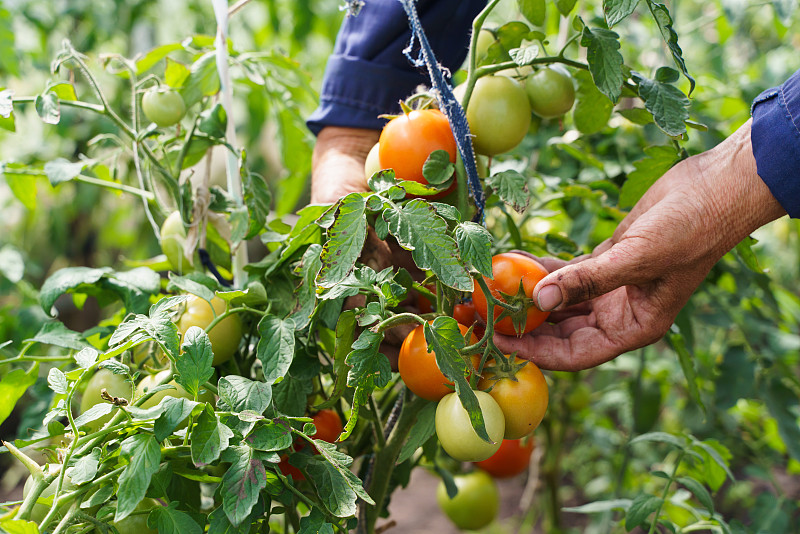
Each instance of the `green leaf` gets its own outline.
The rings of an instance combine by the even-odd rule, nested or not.
[[[493,237],[486,228],[481,225],[468,221],[458,225],[455,230],[455,236],[461,256],[467,263],[471,265],[482,274],[489,277],[492,277],[492,256],[491,249],[493,241]]]
[[[610,28],[617,24],[631,14],[632,14],[639,2],[639,0],[603,0],[603,9],[607,23]]]
[[[57,320],[45,322],[34,337],[25,340],[25,342],[35,342],[75,350],[81,350],[91,345],[83,338],[81,334],[69,329],[61,322]]]
[[[268,452],[279,451],[288,448],[293,443],[293,435],[289,426],[285,421],[278,419],[273,420],[266,420],[257,422],[253,429],[245,439],[245,443],[256,450]]]
[[[714,512],[714,505],[712,497],[708,491],[700,482],[693,478],[689,477],[678,477],[676,481],[686,487],[712,515]]]
[[[637,443],[650,442],[666,443],[682,450],[686,450],[687,444],[683,439],[664,432],[650,432],[652,433],[643,434],[631,440],[630,443],[632,445]]]
[[[147,525],[152,529],[156,529],[159,534],[202,534],[203,530],[188,513],[178,510],[179,501],[172,501],[166,506],[157,506],[151,509],[147,521]]]
[[[26,371],[20,368],[14,369],[6,373],[0,380],[0,425],[6,420],[13,410],[18,400],[24,395],[28,388],[36,382],[38,376],[39,364],[35,363]]]
[[[699,478],[716,492],[729,477],[732,482],[736,480],[729,466],[729,461],[732,457],[731,452],[723,445],[713,438],[693,443],[693,452],[699,452],[700,457],[697,467],[694,472],[700,474]]]
[[[352,193],[338,201],[334,222],[328,230],[328,238],[323,247],[321,254],[322,266],[316,278],[317,286],[324,288],[330,288],[342,281],[352,272],[364,246],[367,233],[367,224],[365,216],[366,202],[365,198],[357,193]]]
[[[285,376],[293,360],[295,352],[295,325],[292,319],[282,320],[272,315],[268,315],[263,317],[258,326],[260,338],[257,347],[257,356],[261,362],[263,367],[264,381],[268,384],[274,383],[277,379]]]
[[[219,398],[218,409],[226,411],[241,412],[248,410],[260,414],[265,412],[272,402],[272,389],[269,384],[251,380],[247,378],[235,375],[229,375],[220,379],[218,385],[218,392]]]
[[[652,113],[655,122],[663,132],[673,137],[681,136],[686,133],[686,121],[689,117],[689,99],[676,87],[668,82],[659,80],[659,74],[655,80],[648,79],[635,72],[631,75],[638,84],[638,91],[640,96],[644,101],[646,109]],[[664,69],[675,72],[663,66],[658,72],[662,73]]]
[[[455,170],[454,164],[450,162],[449,155],[446,150],[436,150],[431,152],[423,165],[422,174],[429,184],[438,185],[445,183],[452,177]]]
[[[0,275],[4,276],[9,281],[14,284],[23,279],[25,272],[25,261],[21,253],[13,246],[8,244],[0,248]]]
[[[37,188],[35,177],[22,174],[12,174],[5,171],[4,175],[7,184],[16,198],[29,210],[35,210],[36,206]]]
[[[529,22],[535,26],[541,26],[545,23],[546,7],[545,0],[517,0],[518,9]]]
[[[663,499],[652,495],[641,493],[635,497],[628,509],[625,518],[625,527],[628,532],[641,525],[647,520],[649,516],[659,510],[663,503]]]
[[[47,124],[56,125],[60,122],[60,105],[59,100],[55,93],[49,91],[35,97],[35,108],[42,121]]]
[[[300,529],[297,534],[334,534],[334,525],[327,522],[325,514],[317,508],[312,508],[309,514],[300,519]]]
[[[652,114],[645,109],[641,108],[627,108],[625,109],[618,109],[617,112],[618,113],[628,120],[638,125],[646,125],[654,122]]]
[[[97,473],[102,450],[98,447],[94,447],[90,453],[80,457],[75,464],[67,469],[66,474],[74,484],[81,485],[93,480]]]
[[[170,283],[167,290],[173,290],[177,289],[199,297],[211,303],[215,295],[214,290],[210,288],[205,284],[196,280],[191,276],[181,276],[169,271],[169,277]]]
[[[98,351],[91,347],[85,347],[75,354],[74,358],[79,367],[83,369],[87,369],[91,367],[97,360],[99,356]]]
[[[387,357],[379,352],[380,344],[384,337],[383,333],[376,333],[365,328],[361,333],[356,341],[352,344],[352,350],[346,358],[346,364],[351,367],[347,379],[347,385],[356,388],[350,418],[346,424],[341,440],[346,439],[356,424],[360,407],[368,402],[369,396],[375,388],[385,387],[391,379],[391,366]]]
[[[648,147],[644,149],[645,157],[634,162],[635,170],[628,174],[627,178],[621,189],[619,199],[619,208],[631,208],[657,180],[675,164],[679,161],[679,155],[674,147],[670,145]]]
[[[299,417],[305,415],[305,406],[309,395],[313,390],[313,383],[309,380],[296,378],[290,375],[288,375],[279,382],[273,386],[273,396],[275,407],[282,413],[291,416]]]
[[[119,487],[117,491],[117,507],[114,521],[118,522],[128,516],[145,496],[148,487],[152,476],[158,469],[161,458],[161,448],[153,435],[148,433],[139,433],[125,439],[120,446],[120,457],[129,461],[119,476]]]
[[[198,125],[198,130],[203,133],[211,137],[220,139],[225,137],[227,124],[227,115],[224,107],[220,103],[216,103],[211,109],[204,110],[200,115],[200,121]],[[247,187],[245,187],[245,194],[247,194]]]
[[[167,56],[166,61],[166,66],[164,72],[164,80],[167,86],[176,89],[181,88],[190,74],[190,69],[181,63],[173,60]]]
[[[695,85],[695,79],[689,75],[682,54],[682,50],[678,43],[678,36],[673,27],[673,21],[666,5],[650,0],[646,0],[649,8],[661,32],[662,36],[670,51],[676,64],[690,83],[689,95],[693,92]]]
[[[192,64],[189,75],[186,79],[180,92],[187,108],[188,108],[199,102],[202,98],[216,94],[219,90],[220,84],[216,63],[216,53],[212,51],[204,54]]]
[[[351,457],[337,451],[336,446],[321,440],[313,441],[319,452],[328,462],[311,462],[307,467],[310,478],[314,480],[316,492],[328,510],[337,517],[347,517],[355,513],[355,501],[359,497],[369,504],[375,505],[374,501],[363,488],[361,481],[349,468],[353,461]]]
[[[228,448],[229,442],[234,435],[232,430],[220,422],[219,418],[210,405],[206,405],[197,418],[196,424],[192,428],[190,438],[190,447],[192,460],[195,466],[199,467],[213,463],[218,459],[222,451]]]
[[[750,236],[746,236],[741,242],[736,245],[735,250],[738,256],[747,267],[747,268],[756,273],[762,274],[764,271],[759,265],[758,258],[752,248],[758,241]]]
[[[6,76],[19,77],[19,54],[15,40],[14,21],[10,12],[4,6],[0,5],[0,72],[4,72]]]
[[[429,403],[418,414],[417,419],[409,434],[407,441],[404,443],[396,463],[399,464],[404,462],[410,458],[415,452],[419,448],[430,438],[435,434],[435,419],[436,403]]]
[[[160,409],[162,413],[158,415],[153,428],[156,439],[160,441],[167,439],[178,426],[183,424],[192,412],[196,406],[202,404],[182,397],[174,397],[170,395],[165,395],[156,407],[150,409]],[[130,406],[127,410],[131,411]],[[168,387],[173,387],[169,384]]]
[[[61,183],[72,180],[81,174],[83,170],[90,162],[85,161],[71,162],[64,158],[57,158],[44,164],[44,171],[53,187]]]
[[[69,385],[65,374],[59,368],[51,368],[48,373],[48,385],[52,391],[59,395],[64,395],[68,393]]]
[[[38,526],[35,522],[31,521],[12,519],[0,520],[0,530],[9,534],[40,534]]]
[[[261,176],[248,172],[242,169],[242,178],[244,190],[244,202],[248,209],[250,225],[246,239],[252,238],[265,227],[270,212],[272,199],[272,194],[266,182]]]
[[[229,448],[235,455],[236,459],[229,468],[222,479],[221,493],[223,501],[223,508],[229,520],[234,526],[238,525],[250,515],[252,509],[258,500],[260,491],[266,487],[267,479],[266,471],[262,462],[255,455],[255,451],[249,447],[243,445]]]
[[[295,291],[299,304],[296,310],[290,317],[295,323],[295,330],[304,330],[308,325],[317,307],[317,298],[315,281],[322,265],[322,261],[320,256],[322,247],[316,243],[309,246],[304,254],[300,263],[295,270],[295,274],[301,275],[302,282]]]
[[[468,272],[459,259],[457,245],[454,239],[447,234],[447,224],[444,219],[437,215],[432,205],[420,199],[413,199],[403,207],[391,206],[382,214],[388,224],[389,230],[403,248],[412,252],[412,257],[418,268],[432,270],[441,282],[448,286],[461,291],[472,291],[473,283]]]
[[[587,514],[594,513],[604,513],[616,510],[627,510],[630,506],[632,502],[630,499],[615,499],[613,500],[597,501],[576,507],[566,507],[561,510],[568,512]]]
[[[574,75],[577,82],[576,103],[573,111],[573,118],[577,129],[584,134],[591,134],[599,132],[606,127],[613,111],[614,105],[608,97],[597,88],[590,73],[586,71],[578,71]]]
[[[495,174],[487,178],[486,182],[500,198],[504,202],[509,205],[516,211],[520,213],[526,209],[530,200],[530,196],[528,193],[528,180],[521,174],[514,170],[507,170]]]
[[[583,30],[581,38],[581,45],[587,48],[587,59],[592,77],[597,88],[613,102],[617,102],[621,94],[621,89],[624,81],[623,68],[623,58],[619,51],[620,45],[618,34],[610,30],[602,28],[590,28],[586,26]]]
[[[108,415],[113,411],[115,407],[113,404],[103,402],[93,406],[82,413],[77,417],[74,420],[76,427],[80,428],[88,424]]]
[[[167,56],[171,52],[185,49],[182,43],[172,43],[157,47],[151,50],[137,59],[135,64],[138,74],[142,74],[153,68],[156,64]]]
[[[207,334],[203,329],[197,326],[192,326],[185,333],[181,347],[182,355],[176,360],[175,365],[178,376],[174,379],[196,400],[201,385],[205,384],[213,374],[213,356],[212,347]]]
[[[722,361],[719,367],[719,376],[714,382],[716,389],[716,404],[719,410],[726,410],[735,406],[739,399],[756,398],[756,364],[750,358],[744,347],[739,345],[730,347],[726,350]]]
[[[698,384],[698,379],[694,364],[695,359],[686,347],[685,338],[680,334],[670,333],[667,338],[671,346],[677,353],[686,380],[690,395],[694,402],[705,412],[706,408],[700,395]]]
[[[574,8],[578,0],[556,0],[555,2],[558,9],[561,14],[565,17],[569,15]]]
[[[320,410],[330,408],[336,404],[344,393],[347,385],[347,377],[349,368],[346,362],[346,359],[351,349],[354,339],[356,323],[355,316],[355,310],[346,310],[341,313],[335,327],[335,338],[333,354],[334,360],[334,371],[335,381],[333,389],[327,401],[314,407]]]
[[[800,426],[797,415],[800,411],[800,403],[796,394],[784,384],[780,378],[774,376],[769,382],[768,386],[762,386],[761,392],[770,413],[776,420],[778,425],[778,431],[791,457],[800,462]]]

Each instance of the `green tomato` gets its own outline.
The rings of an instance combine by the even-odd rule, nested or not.
[[[528,77],[525,82],[525,89],[532,111],[542,118],[552,118],[561,116],[571,109],[575,100],[575,90],[572,78],[566,69],[554,66],[541,68],[536,72]]]
[[[149,513],[143,513],[148,512],[157,506],[160,506],[158,502],[152,499],[144,499],[137,506],[132,514],[117,522],[115,521],[111,523],[117,530],[121,534],[158,534],[158,530],[150,528],[147,524],[147,520]]]
[[[242,335],[242,327],[241,320],[238,314],[228,316],[213,327],[208,333],[214,356],[213,365],[218,365],[230,359],[238,348]],[[186,307],[177,324],[181,335],[185,334],[191,326],[197,326],[204,329],[208,327],[215,318],[226,311],[227,305],[225,301],[217,296],[213,298],[210,305],[206,300],[191,294],[186,302]]]
[[[475,151],[483,155],[492,156],[509,151],[518,145],[528,132],[531,122],[531,110],[525,90],[516,80],[505,76],[485,76],[477,80],[466,112]],[[466,86],[463,84],[455,88],[455,96],[462,102]]]
[[[370,150],[365,161],[365,176],[368,181],[371,176],[382,169],[380,164],[379,153],[379,143],[376,143]]]
[[[102,390],[105,389],[110,396],[124,398],[130,401],[133,390],[132,385],[123,375],[118,375],[104,368],[98,370],[89,380],[81,400],[80,409],[82,414],[95,405],[108,402],[101,397]],[[108,422],[113,416],[114,411],[89,423],[85,426],[92,432],[98,430]]]
[[[173,380],[167,383],[176,389],[167,389],[159,391],[140,405],[141,408],[146,409],[156,406],[167,396],[178,398],[194,399],[183,387]],[[136,397],[137,399],[144,395],[150,389],[170,375],[171,370],[165,370],[153,375],[147,375],[138,384],[136,390]],[[207,402],[215,406],[215,397],[209,390],[202,390],[197,399],[200,402]],[[176,427],[176,431],[185,428],[188,424],[188,417]]]
[[[443,449],[453,458],[460,461],[476,462],[484,460],[492,456],[499,448],[502,443],[505,427],[505,420],[503,412],[497,402],[487,393],[483,391],[473,391],[478,399],[483,416],[487,434],[493,443],[486,442],[478,436],[471,424],[468,413],[462,404],[456,393],[451,393],[443,397],[438,403],[435,416],[435,424],[436,432]]]
[[[485,29],[481,29],[478,35],[475,48],[476,52],[476,60],[479,65],[482,60],[486,58],[489,47],[496,41],[494,34],[489,30]]]
[[[491,476],[481,470],[477,470],[467,474],[454,475],[454,481],[458,491],[454,498],[450,499],[443,481],[437,486],[437,501],[444,512],[458,528],[468,530],[475,530],[483,528],[489,524],[496,518],[499,508],[499,492],[495,483]]]
[[[146,117],[160,127],[168,127],[176,124],[184,117],[186,110],[185,104],[179,93],[170,89],[151,89],[146,92],[142,98],[142,109]]]
[[[50,510],[52,504],[52,500],[58,481],[57,477],[44,489],[38,498],[31,511],[30,520],[40,524]],[[68,476],[65,475],[61,493],[69,492],[76,487]],[[23,486],[23,498],[24,500],[33,488],[33,479],[30,475]],[[68,509],[71,503],[65,503],[57,509],[56,518],[60,519]],[[46,474],[54,472],[56,466],[47,465],[42,468]]]
[[[188,269],[192,269],[193,263],[192,258],[186,254],[186,239],[187,235],[181,215],[179,211],[174,211],[165,219],[160,230],[162,251],[166,256],[173,269],[179,274]]]

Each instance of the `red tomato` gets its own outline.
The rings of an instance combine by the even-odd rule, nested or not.
[[[493,256],[492,260],[493,280],[484,277],[487,286],[496,299],[506,301],[500,293],[514,296],[518,294],[521,281],[524,292],[524,299],[530,299],[537,283],[547,275],[548,271],[537,262],[529,257],[513,253],[504,253]],[[520,314],[519,322],[516,326],[512,316],[497,320],[503,309],[498,306],[494,306],[495,331],[507,335],[520,335],[529,332],[543,323],[550,313],[539,310],[530,300],[525,315]],[[473,300],[477,312],[485,323],[487,319],[487,299],[477,281],[474,285]]]
[[[414,393],[420,397],[433,401],[437,401],[453,391],[453,383],[446,378],[438,367],[435,358],[435,352],[428,352],[428,347],[424,335],[424,327],[420,325],[409,333],[401,346],[398,363],[399,372],[406,386]],[[462,334],[466,334],[468,327],[458,324]],[[477,366],[479,358],[476,354],[473,358],[473,366]],[[473,334],[469,343],[476,344],[478,340]]]
[[[479,462],[475,462],[475,465],[496,478],[509,478],[517,475],[527,470],[532,452],[534,448],[534,440],[530,439],[525,441],[518,439],[514,440],[504,439],[498,451],[488,459]]]
[[[430,313],[434,311],[433,304],[429,298],[421,293],[417,293],[417,307],[420,314]],[[427,285],[426,288],[431,291],[435,296],[436,290],[435,286],[431,285]]]
[[[476,322],[474,302],[468,301],[460,304],[456,304],[453,311],[453,318],[461,324],[469,326]]]
[[[344,429],[340,417],[336,411],[330,409],[326,409],[318,412],[312,416],[313,422],[317,430],[313,437],[331,443],[335,442]]]
[[[422,173],[423,164],[434,150],[446,150],[452,163],[456,163],[457,146],[448,121],[445,115],[437,109],[414,110],[399,116],[388,122],[381,132],[379,143],[379,157],[381,169],[394,169],[396,178],[403,180],[411,180],[424,184],[428,183]]]

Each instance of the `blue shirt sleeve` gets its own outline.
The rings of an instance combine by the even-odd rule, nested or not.
[[[773,195],[792,218],[800,218],[800,69],[782,85],[765,91],[754,100],[752,111],[751,141],[759,175],[769,188]]]
[[[365,4],[358,15],[346,17],[339,32],[333,52],[328,61],[322,84],[319,105],[306,123],[315,135],[327,125],[374,129],[381,129],[386,121],[377,117],[381,114],[396,114],[400,112],[399,101],[411,95],[419,84],[431,85],[426,70],[413,67],[403,53],[410,40],[409,22],[399,0],[365,0]],[[486,4],[485,0],[418,0],[417,7],[421,22],[439,63],[453,71],[460,67],[466,56],[472,20]]]

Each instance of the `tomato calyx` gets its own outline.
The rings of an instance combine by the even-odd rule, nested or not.
[[[530,363],[526,360],[521,360],[520,363],[516,363],[516,353],[512,353],[508,358],[496,358],[496,365],[484,367],[484,373],[490,375],[488,378],[494,384],[503,379],[507,379],[518,383],[517,373]]]
[[[499,321],[509,316],[519,337],[523,334],[527,321],[527,311],[532,307],[536,307],[534,299],[526,294],[522,279],[519,283],[518,292],[513,295],[498,291],[498,293],[506,304],[503,308],[502,312],[495,320]]]

